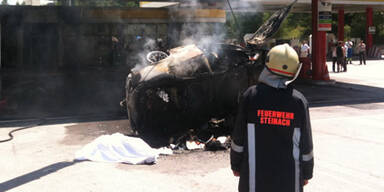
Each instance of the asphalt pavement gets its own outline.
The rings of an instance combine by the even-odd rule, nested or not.
[[[0,191],[24,192],[65,191],[79,192],[88,191],[102,192],[107,191],[181,191],[185,192],[206,191],[231,192],[236,191],[238,179],[232,175],[229,164],[229,151],[223,151],[214,152],[202,151],[192,152],[160,157],[155,165],[132,165],[117,163],[102,163],[86,161],[79,162],[73,161],[75,153],[85,145],[101,135],[118,132],[127,133],[127,120],[103,121],[75,122],[68,121],[63,123],[38,125],[39,121],[26,122],[26,125],[35,124],[39,126],[19,131],[14,133],[14,139],[8,142],[0,143]],[[330,76],[336,83],[325,85],[319,85],[312,82],[300,82],[296,83],[297,88],[304,93],[310,103],[310,114],[312,122],[315,160],[314,177],[304,189],[308,192],[380,192],[384,191],[384,131],[384,60],[369,60],[366,65],[358,65],[358,60],[348,67],[348,72],[335,73],[330,72]],[[3,125],[0,129],[0,140],[8,138],[8,132],[23,125]],[[328,68],[331,72],[332,68],[328,62]]]

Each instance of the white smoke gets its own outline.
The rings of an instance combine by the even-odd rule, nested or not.
[[[170,43],[174,46],[170,47],[167,47],[168,50],[176,47],[194,44],[201,48],[205,47],[209,47],[214,50],[219,50],[212,46],[219,43],[223,43],[226,35],[225,23],[211,22],[210,23],[202,21],[196,20],[193,15],[183,15],[182,21],[176,16],[171,14],[171,21],[174,21],[174,23],[168,25],[168,32],[171,39],[169,39]],[[137,57],[140,58],[140,62],[138,62],[132,70],[136,71],[141,69],[149,64],[146,59],[146,55],[151,51],[154,51],[153,47],[157,48],[156,47],[156,40],[150,38],[146,38],[144,45],[144,49],[138,52]],[[189,11],[193,6],[193,9],[202,9],[205,7],[196,0],[188,2]],[[177,29],[169,30],[170,29],[176,26]]]
[[[144,38],[142,47],[140,47],[140,50],[137,50],[137,55],[132,59],[137,62],[135,66],[133,67],[132,71],[138,71],[143,68],[149,65],[150,64],[147,60],[147,54],[152,51],[154,51],[158,49],[157,47],[156,40],[151,38],[141,37]]]
[[[183,46],[193,44],[197,45],[200,48],[208,47],[214,52],[218,53],[219,47],[214,45],[218,45],[221,43],[228,42],[227,37],[226,24],[218,22],[209,22],[197,20],[196,19],[193,14],[187,16],[183,15],[182,20],[175,15],[171,13],[171,21],[174,21],[174,23],[168,25],[168,36],[172,39],[168,39],[169,43],[173,45],[167,48],[168,50],[179,46]],[[262,8],[257,0],[242,0],[238,1],[230,0],[230,2],[235,11],[240,11],[240,14],[245,14],[254,13],[262,10]],[[191,10],[203,9],[207,9],[208,3],[202,3],[198,0],[192,0],[187,2],[183,2],[177,9],[187,9]],[[149,64],[146,60],[146,54],[150,51],[145,49],[138,52],[139,58],[142,58],[140,63],[137,64],[134,68],[135,70],[139,70]],[[220,3],[222,4],[214,3],[218,8],[225,9],[228,14],[226,15],[233,18],[229,6],[226,1]],[[149,39],[145,42],[150,44],[153,43],[153,39]],[[242,8],[247,8],[247,12],[241,12]],[[177,29],[171,29],[176,26]]]
[[[223,42],[226,35],[224,24],[216,23],[215,24],[211,23],[186,23],[182,25],[180,40],[180,44],[182,45],[195,44],[201,47],[202,46],[206,46],[218,43]]]

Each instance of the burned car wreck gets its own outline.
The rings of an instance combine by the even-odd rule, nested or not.
[[[287,15],[294,3],[275,12],[254,34],[245,35],[244,40],[248,46],[244,47],[226,44],[212,44],[208,46],[188,45],[171,49],[169,56],[150,65],[138,71],[132,71],[128,76],[126,82],[126,104],[129,122],[132,129],[138,133],[140,137],[152,146],[163,146],[174,142],[192,130],[198,134],[199,130],[207,129],[210,124],[221,123],[225,121],[224,125],[221,129],[222,134],[229,134],[236,115],[239,95],[251,85],[256,84],[259,75],[264,66],[265,57],[268,50],[263,48],[267,38],[272,36],[278,29],[281,23]]]

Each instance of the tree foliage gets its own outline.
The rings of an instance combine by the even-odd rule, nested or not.
[[[239,36],[241,37],[248,33],[254,33],[260,26],[264,22],[273,14],[270,13],[234,13],[240,26],[237,26],[233,17],[230,13],[227,16],[227,27],[230,29],[226,30],[229,32],[228,36],[232,38],[236,38]],[[311,14],[292,14],[292,13],[287,16],[287,18],[282,24],[278,32],[274,36],[274,38],[281,39],[287,39],[300,38],[298,39],[307,38],[311,33]]]
[[[278,32],[274,36],[275,39],[282,39],[287,40],[296,38],[297,39],[307,39],[312,32],[312,14],[306,13],[290,13],[282,24]],[[239,31],[239,35],[242,36],[247,33],[252,33],[256,31],[259,26],[271,16],[271,13],[235,13],[240,27],[237,27],[231,15],[228,14],[227,24],[229,35],[229,37],[236,37],[236,31]],[[366,39],[366,13],[346,13],[344,19],[344,36],[345,40],[355,38]],[[373,36],[374,40],[374,44],[384,44],[384,12],[374,11],[373,21],[376,28],[376,34]],[[326,33],[334,33],[337,37],[338,23],[338,15],[333,13],[332,31]]]
[[[250,33],[254,33],[259,28],[263,21],[263,13],[235,13],[235,19],[233,15],[229,13],[228,15],[227,13],[227,21],[226,25],[228,29],[227,30],[228,35],[227,33],[228,38],[239,38],[241,39],[245,34]]]
[[[345,14],[344,34],[344,39],[356,38],[365,39],[366,35],[365,33],[366,25],[366,17],[365,13],[354,13],[352,14]],[[337,31],[337,15],[335,14],[336,19],[335,22],[335,31]]]
[[[85,6],[89,6],[106,7],[138,7],[137,2],[137,1],[118,0],[117,0],[77,0],[75,5]]]
[[[373,35],[375,45],[376,44],[384,44],[384,19],[383,21],[384,15],[384,11],[380,12],[375,12],[374,15],[374,24],[376,27],[376,33],[377,34]]]
[[[305,13],[290,13],[282,24],[278,32],[275,34],[275,38],[280,39],[308,39],[308,37],[311,33],[312,28],[311,19],[311,14]]]
[[[138,7],[138,1],[136,0],[72,0],[72,5],[77,6],[82,6],[101,7]],[[60,0],[59,3],[59,5],[64,5],[66,0]]]

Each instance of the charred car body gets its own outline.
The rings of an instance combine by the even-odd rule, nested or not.
[[[253,34],[246,35],[244,39],[247,44],[247,48],[226,44],[218,44],[201,47],[197,45],[188,45],[171,49],[169,56],[138,71],[133,71],[126,79],[126,103],[128,116],[131,128],[139,133],[141,137],[153,146],[168,144],[172,138],[176,139],[191,130],[203,129],[211,119],[225,119],[228,125],[232,122],[236,114],[239,95],[248,87],[256,83],[263,66],[267,50],[262,48],[267,38],[275,33],[286,16],[294,3],[276,12]],[[223,132],[230,133],[230,125]]]

